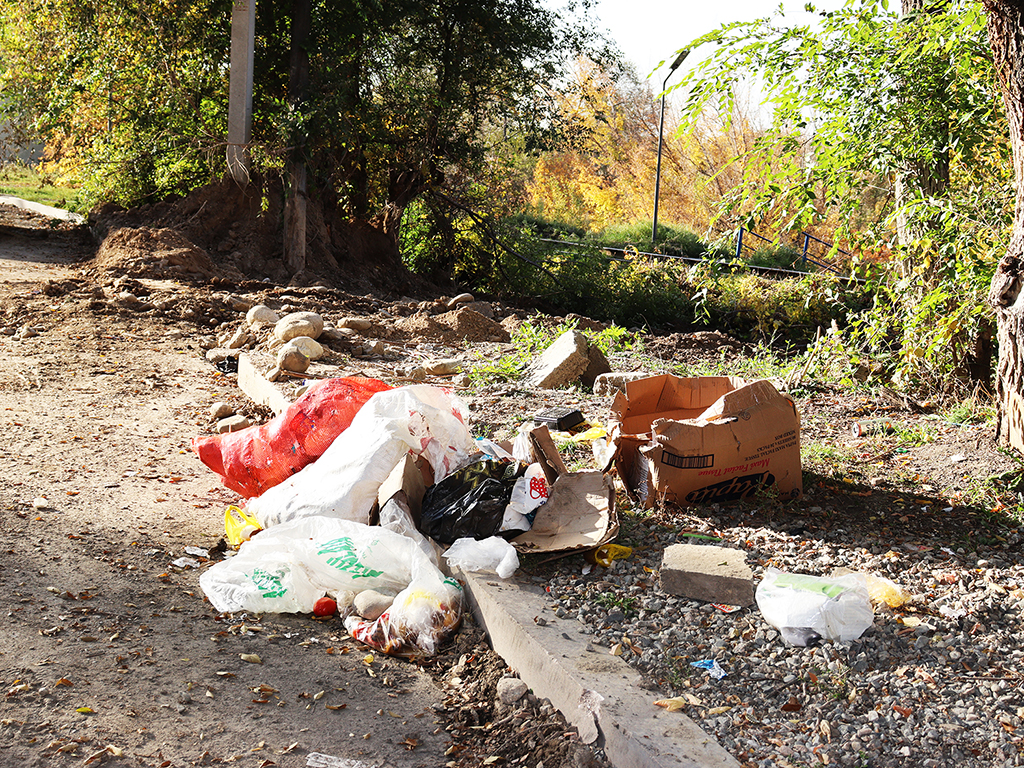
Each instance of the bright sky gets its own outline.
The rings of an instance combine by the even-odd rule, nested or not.
[[[671,62],[677,50],[693,39],[731,21],[748,20],[772,15],[779,4],[777,0],[598,0],[592,12],[599,20],[599,26],[607,29],[624,53],[635,65],[641,77],[647,77],[661,61]],[[792,24],[807,23],[815,17],[803,11],[807,0],[786,0],[784,4],[787,19],[792,19]],[[817,0],[814,4],[819,8],[835,9],[842,6],[842,0]],[[652,79],[652,85],[660,86],[664,73]]]

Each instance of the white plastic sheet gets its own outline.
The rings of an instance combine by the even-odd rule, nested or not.
[[[801,574],[785,573],[774,568],[767,568],[755,594],[757,604],[766,621],[776,628],[810,628],[826,639],[843,642],[858,639],[873,622],[873,613],[865,578],[860,574],[850,574],[836,578],[827,578]]]

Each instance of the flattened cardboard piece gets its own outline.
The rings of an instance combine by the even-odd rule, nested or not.
[[[739,499],[774,485],[782,498],[798,498],[802,492],[802,473],[799,449],[800,418],[793,401],[779,393],[768,381],[747,382],[734,377],[710,377],[686,378],[664,375],[627,383],[625,394],[616,398],[613,408],[622,423],[615,455],[616,467],[629,495],[651,507],[659,497],[683,506]],[[694,414],[680,419],[680,413]]]
[[[548,501],[539,508],[531,530],[512,539],[511,543],[520,553],[553,552],[592,549],[614,539],[618,533],[619,526],[614,504],[615,492],[611,478],[598,470],[561,474],[551,487]]]

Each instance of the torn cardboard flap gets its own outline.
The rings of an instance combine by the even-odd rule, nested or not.
[[[561,474],[551,487],[548,501],[539,507],[531,530],[512,539],[511,542],[519,552],[552,552],[591,549],[613,540],[617,536],[619,527],[614,505],[615,491],[610,477],[597,470]]]
[[[625,394],[618,395],[612,407],[619,421],[614,463],[629,495],[651,507],[659,497],[683,506],[740,499],[773,486],[782,498],[798,498],[803,491],[799,444],[800,420],[794,402],[765,380],[749,382],[735,377],[704,377],[686,378],[664,375],[627,383]]]

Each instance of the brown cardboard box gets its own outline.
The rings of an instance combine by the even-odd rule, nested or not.
[[[802,494],[802,476],[799,441],[801,420],[793,402],[765,380],[750,382],[734,377],[708,377],[682,378],[667,374],[626,383],[626,392],[617,396],[612,407],[618,421],[610,430],[616,443],[614,462],[629,495],[650,507],[659,498],[684,506],[734,500],[774,486],[782,498],[795,499]]]

